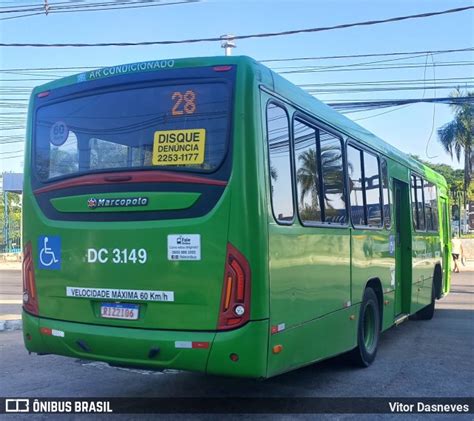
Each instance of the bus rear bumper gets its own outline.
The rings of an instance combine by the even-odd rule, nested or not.
[[[46,319],[23,312],[23,333],[25,345],[28,351],[40,354],[54,354],[89,360],[101,361],[114,365],[160,370],[173,369],[203,372],[211,374],[244,377],[266,377],[267,346],[268,336],[268,320],[250,322],[242,328],[227,332],[203,332],[155,330],[102,326]],[[230,358],[230,354],[236,354],[239,358],[235,362]]]

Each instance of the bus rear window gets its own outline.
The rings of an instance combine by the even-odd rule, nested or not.
[[[79,175],[90,172],[149,168],[211,172],[217,169],[223,161],[227,149],[231,107],[230,101],[231,95],[229,84],[224,82],[188,83],[117,90],[74,98],[43,106],[37,110],[36,119],[34,158],[37,176],[43,182],[55,178]]]

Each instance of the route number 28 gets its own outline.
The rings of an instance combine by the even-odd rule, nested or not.
[[[195,112],[196,108],[195,100],[196,98],[195,92],[191,90],[187,90],[184,94],[181,92],[177,91],[172,94],[172,101],[174,101],[174,104],[172,108],[172,115],[175,116],[186,114],[192,114]]]

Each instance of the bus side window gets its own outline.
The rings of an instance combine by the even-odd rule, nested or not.
[[[424,193],[423,183],[423,179],[418,176],[412,175],[411,178],[412,187],[411,185],[412,197],[413,221],[414,228],[419,231],[424,231],[426,226],[425,219]]]
[[[419,177],[416,177],[417,202],[418,216],[418,228],[420,231],[424,231],[426,227],[425,218],[424,200],[423,187],[423,179]]]
[[[433,185],[431,191],[432,197],[431,195],[432,206],[433,224],[433,228],[435,231],[439,231],[439,223],[438,208],[438,204],[437,189],[436,185]]]
[[[415,229],[419,229],[418,217],[417,202],[416,178],[413,174],[411,177],[411,200],[412,208],[413,226]]]
[[[321,208],[322,208],[320,190],[320,171],[316,140],[316,129],[299,120],[295,120],[293,129],[294,131],[294,153],[297,187],[297,193],[298,209],[300,218],[303,223],[313,223],[322,221]]]
[[[367,222],[369,226],[376,227],[380,227],[382,223],[380,188],[380,177],[378,161],[377,157],[364,151],[364,182],[367,212]]]
[[[289,119],[285,110],[281,107],[273,103],[269,103],[267,107],[267,138],[269,154],[269,167],[272,208],[275,220],[279,223],[284,224],[291,224],[293,220],[294,214],[292,184],[290,161]]]
[[[388,228],[391,226],[391,217],[390,198],[389,179],[388,175],[387,162],[385,159],[381,159],[382,183],[383,207],[384,226]]]
[[[322,173],[324,204],[324,222],[339,224],[344,224],[346,221],[346,208],[344,194],[344,175],[342,153],[342,147],[341,140],[332,134],[319,129],[320,154],[320,158]]]
[[[437,202],[437,194],[435,185],[425,180],[424,183],[424,194],[425,208],[427,231],[438,231],[438,218],[437,211],[438,213]]]
[[[347,148],[347,163],[349,183],[351,210],[351,217],[353,225],[366,225],[365,207],[363,191],[362,157],[362,152],[359,150],[349,145]]]

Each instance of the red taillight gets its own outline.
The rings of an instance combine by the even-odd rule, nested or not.
[[[223,289],[218,322],[218,330],[232,329],[241,326],[249,320],[250,314],[250,298],[251,276],[249,264],[244,256],[234,247],[228,242],[227,250]]]
[[[35,279],[33,258],[31,242],[28,242],[24,248],[24,253],[22,266],[23,284],[23,306],[25,310],[32,314],[37,315],[39,314],[38,306],[38,302],[35,283]]]
[[[232,269],[233,269],[236,276],[236,301],[239,302],[243,302],[245,297],[244,295],[245,293],[245,275],[243,270],[240,265],[237,261],[236,259],[232,259],[232,261],[230,265]]]
[[[219,72],[224,72],[228,71],[232,69],[232,66],[226,65],[222,65],[218,66],[214,66],[213,69],[214,71]]]

